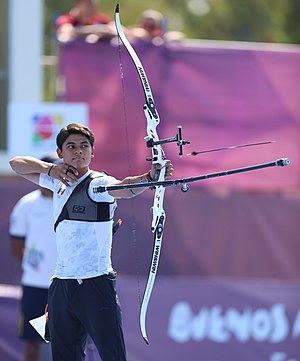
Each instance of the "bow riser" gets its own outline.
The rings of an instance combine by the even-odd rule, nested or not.
[[[151,110],[148,105],[144,105],[144,113],[146,118],[147,124],[146,133],[147,131],[147,137],[143,138],[147,141],[150,139],[155,142],[160,140],[157,133],[156,128],[160,122],[160,119],[156,110],[154,109],[155,112],[157,117],[155,118],[151,115],[153,115],[153,110]],[[163,168],[165,164],[164,160],[165,158],[165,155],[161,146],[159,145],[155,145],[151,148],[152,154],[152,159],[151,159],[153,164],[160,164]]]
[[[161,186],[157,187],[156,188],[153,205],[152,210],[152,216],[153,214],[152,220],[151,229],[153,233],[157,231],[160,218],[163,215],[165,219],[165,213],[163,207],[163,201],[164,197],[165,187]],[[159,179],[161,178],[164,179],[164,174],[165,170],[164,168],[161,172]]]

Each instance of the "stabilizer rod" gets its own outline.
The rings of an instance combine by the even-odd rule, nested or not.
[[[93,193],[101,193],[112,190],[128,189],[143,188],[152,188],[158,186],[163,186],[165,187],[182,185],[181,191],[186,192],[188,189],[187,183],[189,183],[207,179],[215,178],[240,173],[252,171],[266,168],[273,167],[281,166],[281,167],[290,165],[291,161],[287,158],[280,158],[275,161],[239,168],[213,173],[191,177],[179,179],[172,180],[156,181],[145,183],[139,183],[127,184],[111,186],[98,186],[93,188]]]

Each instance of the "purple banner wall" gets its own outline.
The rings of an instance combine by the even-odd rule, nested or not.
[[[192,278],[174,279],[159,277],[149,308],[147,323],[150,346],[145,345],[139,334],[138,325],[138,309],[134,310],[133,301],[136,294],[136,282],[128,280],[120,280],[120,295],[124,310],[125,324],[127,331],[128,359],[132,361],[170,360],[207,361],[225,361],[234,360],[251,361],[300,360],[300,313],[299,302],[300,298],[299,283],[262,282],[245,280],[237,282],[221,279],[208,280],[204,281]]]
[[[195,45],[185,45],[179,44],[155,46],[150,43],[138,42],[134,46],[141,59],[147,73],[161,121],[157,129],[161,139],[176,135],[176,125],[183,125],[184,138],[191,141],[191,145],[186,147],[185,152],[215,148],[258,141],[272,140],[277,142],[272,145],[213,153],[203,156],[178,158],[176,145],[171,144],[164,146],[167,156],[176,166],[174,176],[178,178],[271,161],[283,157],[289,157],[293,163],[290,168],[267,170],[198,183],[192,186],[240,188],[266,190],[291,187],[299,187],[299,175],[297,170],[300,165],[299,139],[300,135],[300,104],[299,100],[300,86],[300,47],[265,45],[253,47],[244,45],[229,48],[204,45],[200,42]],[[77,102],[86,102],[90,108],[90,124],[96,135],[96,156],[94,162],[95,168],[104,168],[118,177],[122,177],[128,174],[128,157],[130,158],[132,171],[148,169],[144,159],[150,154],[143,140],[145,133],[145,121],[143,112],[144,96],[137,72],[125,49],[121,46],[121,58],[124,81],[124,93],[121,85],[119,57],[119,49],[103,41],[92,45],[79,41],[61,47],[60,51],[59,74],[65,85],[64,101]],[[124,103],[127,108],[124,116]],[[127,140],[125,126],[129,136]]]
[[[23,343],[17,339],[17,329],[19,302],[19,297],[9,295],[8,297],[3,294],[3,287],[1,287],[0,306],[0,346],[0,357],[1,361],[23,361]]]
[[[258,48],[213,46],[206,43],[155,46],[145,43],[136,43],[135,47],[146,69],[161,118],[158,133],[161,139],[176,135],[176,125],[183,125],[184,138],[192,142],[184,152],[258,141],[275,140],[274,144],[261,147],[240,149],[194,157],[178,158],[176,146],[171,144],[163,147],[175,166],[174,179],[266,162],[288,156],[292,162],[290,167],[269,169],[194,183],[188,193],[182,193],[179,188],[167,188],[165,197],[166,223],[160,265],[147,320],[150,346],[145,346],[138,331],[138,287],[142,293],[152,251],[151,212],[153,194],[150,190],[134,200],[120,200],[116,216],[123,218],[123,225],[115,236],[113,248],[113,263],[120,276],[118,285],[124,312],[124,321],[129,360],[212,361],[240,360],[245,361],[299,361],[300,305],[299,221],[300,111],[299,93],[300,79],[300,47],[263,45]],[[60,48],[59,73],[65,84],[66,92],[61,99],[70,102],[86,102],[90,109],[90,124],[96,135],[96,155],[92,166],[120,178],[132,173],[144,173],[150,166],[144,161],[150,154],[144,143],[145,125],[143,110],[144,96],[134,66],[125,51],[121,49],[126,111],[125,117],[119,62],[119,48],[104,42],[93,44],[77,42]],[[0,226],[0,237],[2,244],[0,267],[0,283],[19,284],[20,270],[10,253],[8,237],[8,217],[13,206],[21,196],[36,187],[18,177],[0,178],[0,196],[2,204]],[[7,310],[7,303],[1,304],[1,343],[12,342],[5,317],[14,318]],[[90,347],[90,358],[97,359]],[[136,281],[136,273],[140,274],[140,282]]]
[[[178,276],[192,276],[201,277],[205,276],[294,279],[300,279],[300,264],[299,260],[300,248],[299,238],[300,230],[299,216],[300,212],[300,200],[296,193],[270,192],[209,191],[193,186],[188,193],[182,193],[176,188],[167,189],[165,207],[167,218],[163,240],[162,253],[159,268],[159,275]],[[119,200],[116,215],[124,220],[122,226],[115,236],[113,247],[113,264],[120,274],[133,275],[138,271],[142,275],[147,275],[152,252],[153,236],[150,229],[151,219],[152,192],[150,191],[132,200]],[[0,180],[0,194],[4,206],[1,211],[0,228],[0,237],[2,244],[0,259],[0,283],[19,284],[20,276],[20,268],[11,255],[8,234],[8,218],[13,206],[21,195],[36,187],[29,182],[16,177]]]
[[[150,344],[146,345],[140,334],[138,320],[138,304],[137,279],[120,277],[118,281],[119,296],[122,304],[125,338],[129,361],[138,361],[168,360],[177,361],[227,361],[231,360],[252,361],[300,361],[300,342],[300,284],[296,282],[285,282],[271,281],[267,282],[243,280],[233,281],[226,279],[207,279],[158,277],[149,307],[147,319],[147,331]],[[20,361],[22,346],[15,338],[17,303],[15,299],[0,298],[1,309],[7,311],[0,313],[1,328],[0,335],[0,361]],[[96,361],[100,360],[93,344],[89,341],[87,352],[87,361]]]
[[[211,153],[203,156],[178,158],[177,147],[171,144],[164,146],[168,156],[175,165],[174,177],[184,177],[265,162],[282,157],[289,157],[293,163],[290,167],[261,170],[192,184],[189,193],[182,194],[179,189],[167,189],[165,199],[167,218],[165,234],[164,259],[166,263],[161,265],[163,274],[189,274],[223,276],[298,278],[300,274],[296,254],[300,252],[297,238],[299,233],[298,216],[299,212],[300,114],[299,92],[300,88],[300,47],[268,44],[259,45],[203,42],[155,46],[145,41],[133,44],[147,72],[161,120],[157,130],[161,138],[173,136],[179,123],[183,125],[184,138],[192,141],[186,152],[223,146],[266,140],[276,140],[274,144],[266,146]],[[120,77],[119,48],[103,41],[92,45],[79,41],[60,47],[59,73],[65,84],[64,101],[87,102],[90,108],[90,124],[97,136],[96,155],[93,166],[121,178],[129,173],[144,172],[148,167],[144,162],[149,153],[142,139],[145,134],[145,121],[142,107],[144,96],[136,70],[125,49],[121,46],[121,59],[124,84],[122,89]],[[145,216],[145,204],[151,205],[152,195],[147,192],[129,206],[127,201],[120,201],[119,213],[128,224],[124,225],[122,239],[131,239],[134,231],[141,245],[151,252],[151,237],[148,242],[150,215]],[[121,261],[122,268],[130,273],[128,263]],[[119,260],[119,253],[115,251],[115,260]],[[147,267],[142,267],[142,272],[147,273]],[[132,224],[138,229],[131,230]]]
[[[300,50],[286,46],[263,45],[260,49],[232,48],[184,45],[156,46],[146,43],[136,43],[135,46],[145,65],[162,118],[158,131],[162,139],[175,133],[177,124],[183,124],[185,137],[193,142],[187,151],[262,140],[278,140],[275,144],[262,147],[239,149],[204,156],[179,158],[173,145],[166,145],[166,150],[175,165],[174,178],[269,161],[285,155],[293,161],[290,167],[270,169],[215,179],[192,184],[189,193],[182,193],[179,188],[167,188],[165,197],[166,221],[162,258],[159,271],[161,275],[182,275],[296,279],[300,277],[300,247],[299,161],[300,103],[298,99]],[[87,102],[90,108],[90,124],[96,135],[96,154],[93,167],[103,169],[120,178],[130,173],[144,172],[150,166],[144,161],[149,154],[142,138],[145,134],[145,122],[142,107],[144,97],[134,66],[125,51],[121,49],[125,88],[126,116],[129,138],[126,139],[119,60],[119,49],[105,42],[90,44],[78,41],[60,48],[59,72],[65,83],[64,101]],[[147,190],[142,196],[129,201],[121,199],[117,213],[124,221],[121,230],[116,234],[113,253],[115,267],[123,274],[136,274],[136,254],[146,262],[139,262],[139,273],[147,275],[152,249],[152,235],[150,231],[152,192]],[[4,206],[0,223],[0,234],[3,245],[0,266],[0,282],[19,284],[20,270],[10,254],[8,239],[8,218],[12,208],[20,196],[33,189],[33,185],[19,178],[1,178],[0,191]]]

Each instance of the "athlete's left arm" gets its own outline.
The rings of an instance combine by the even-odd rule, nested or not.
[[[133,176],[129,176],[120,181],[116,180],[109,184],[109,186],[118,185],[124,185],[140,183],[146,183],[152,181],[156,179],[156,174],[160,171],[161,167],[159,164],[153,164],[149,172],[145,173],[141,175]],[[115,190],[107,192],[115,198],[131,198],[136,196],[144,192],[147,188],[146,186],[145,188],[125,189]],[[167,159],[165,163],[166,171],[165,176],[170,177],[173,172],[173,167],[172,163]]]

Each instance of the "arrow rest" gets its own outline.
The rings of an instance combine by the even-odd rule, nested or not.
[[[183,155],[183,146],[189,144],[190,144],[190,142],[182,139],[182,126],[180,125],[181,126],[177,126],[177,135],[174,137],[154,141],[154,139],[149,136],[147,136],[144,138],[146,142],[147,147],[149,148],[153,148],[154,146],[169,143],[176,142],[176,143],[178,147],[179,156],[182,157]],[[147,158],[147,160],[155,161],[155,159]]]

